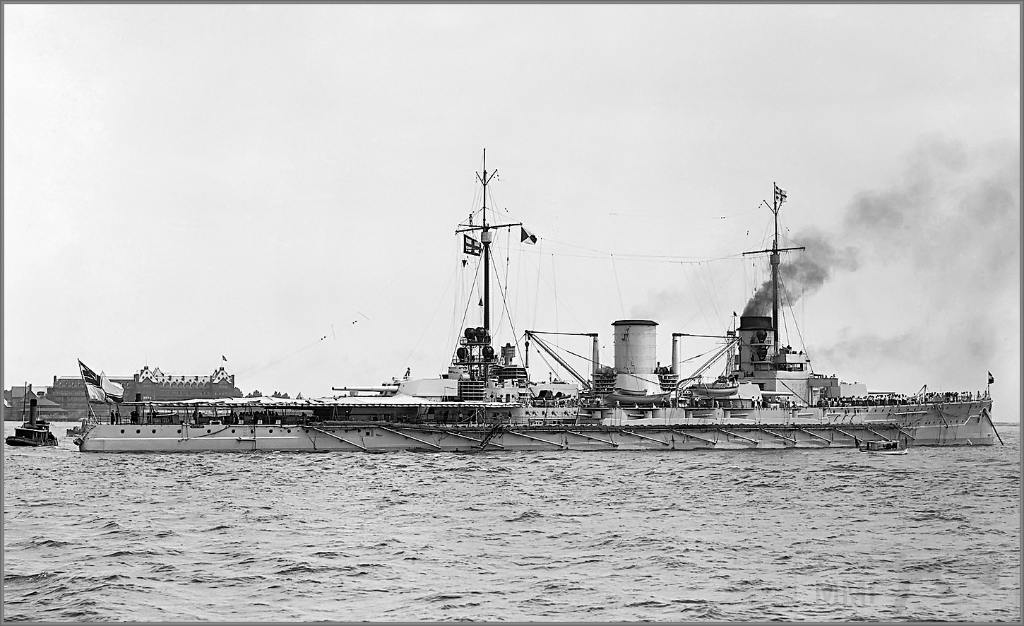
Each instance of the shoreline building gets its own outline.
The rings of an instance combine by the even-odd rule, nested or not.
[[[227,373],[223,365],[207,375],[171,375],[146,365],[131,377],[109,376],[109,380],[121,384],[124,388],[124,401],[143,400],[166,400],[211,399],[234,397],[242,397],[242,393],[235,385],[235,375]],[[66,409],[69,420],[79,420],[87,417],[89,407],[85,386],[81,376],[55,376],[47,397]],[[116,405],[104,405],[93,403],[93,412],[102,420]]]
[[[34,397],[37,401],[37,417],[49,421],[57,421],[69,419],[67,411],[48,394],[48,389],[44,387],[37,392],[30,384],[27,388],[23,386],[12,386],[10,390],[3,390],[4,421],[22,421],[28,419],[28,400]]]

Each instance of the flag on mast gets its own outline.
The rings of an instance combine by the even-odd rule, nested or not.
[[[106,377],[105,373],[101,372],[100,378],[101,380],[101,387],[108,401],[112,401],[116,403],[121,403],[124,399],[124,390],[122,385],[113,381]]]
[[[988,375],[988,384],[992,384],[996,381],[995,380],[991,372],[989,370]]]
[[[532,244],[536,244],[538,239],[536,235],[527,230],[525,227],[521,226],[521,243]]]
[[[89,402],[106,402],[106,394],[103,389],[103,383],[100,376],[79,360],[80,372],[86,387]]]
[[[464,235],[464,254],[476,256],[480,256],[482,248],[481,242],[468,235]]]
[[[779,185],[774,185],[775,197],[776,204],[780,205],[786,201],[787,197],[787,192],[783,189],[778,186]]]

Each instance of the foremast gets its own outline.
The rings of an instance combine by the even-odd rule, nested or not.
[[[491,247],[495,230],[522,226],[522,223],[489,224],[487,218],[487,185],[499,174],[497,169],[489,172],[486,168],[486,149],[483,149],[482,172],[476,172],[476,177],[482,186],[482,225],[473,225],[471,216],[468,224],[460,224],[455,234],[463,233],[466,238],[470,237],[467,233],[479,231],[479,242],[469,239],[465,240],[464,246],[480,246],[483,268],[482,327],[465,329],[464,339],[460,341],[464,345],[457,349],[453,365],[467,367],[470,381],[481,383],[481,385],[471,385],[475,388],[479,387],[481,394],[489,379],[491,367],[497,364],[497,358],[491,342],[490,327],[490,299]],[[502,357],[503,361],[510,361],[511,356],[503,351]]]

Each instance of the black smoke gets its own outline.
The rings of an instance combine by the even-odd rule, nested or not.
[[[780,297],[789,304],[818,290],[838,270],[856,270],[865,254],[879,261],[913,267],[935,281],[935,287],[945,290],[955,284],[959,295],[984,298],[1018,276],[1019,254],[1020,202],[1020,152],[1012,145],[991,145],[971,152],[962,142],[934,136],[921,141],[912,152],[901,175],[886,187],[859,192],[844,209],[840,233],[803,231],[785,245],[806,246],[806,251],[782,252]],[[768,315],[771,309],[771,279],[761,285],[745,306],[744,315]]]
[[[858,267],[858,252],[853,246],[838,246],[823,232],[813,229],[807,229],[791,239],[793,245],[779,247],[795,247],[804,246],[807,250],[794,250],[780,253],[781,261],[779,268],[780,284],[780,302],[793,305],[800,297],[814,293],[829,279],[835,269],[854,270]],[[764,316],[770,315],[772,307],[772,282],[770,278],[760,286],[745,306],[743,316],[755,315]]]
[[[1020,145],[1011,142],[974,146],[943,138],[928,138],[913,150],[901,175],[886,186],[861,192],[852,199],[843,214],[841,236],[859,249],[861,259],[887,271],[890,284],[898,284],[897,292],[864,294],[873,306],[891,309],[891,324],[875,329],[863,328],[853,319],[832,343],[818,343],[815,354],[820,365],[870,374],[876,365],[899,363],[896,373],[921,383],[982,386],[990,369],[1002,383],[993,393],[1006,393],[1001,412],[1014,409],[1017,387],[1011,382],[1019,376],[1020,276]]]

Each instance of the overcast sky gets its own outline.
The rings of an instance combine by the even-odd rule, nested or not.
[[[541,238],[535,247],[498,235],[493,313],[501,345],[528,329],[602,333],[604,361],[612,361],[611,321],[640,315],[659,321],[659,359],[670,361],[670,332],[721,333],[766,277],[765,263],[739,254],[770,246],[772,183],[789,192],[780,217],[784,244],[809,246],[794,268],[784,341],[809,352],[816,370],[883,391],[983,389],[992,370],[997,419],[1018,420],[1020,387],[1020,10],[1018,5],[690,5],[572,5],[116,5],[4,5],[4,387],[77,374],[76,358],[111,375],[130,375],[146,363],[173,374],[205,374],[224,364],[243,391],[329,394],[332,386],[377,384],[412,368],[413,377],[445,372],[468,300],[468,320],[479,326],[478,295],[468,296],[477,259],[464,266],[456,225],[480,206],[481,150],[500,177],[488,188],[501,219],[523,222]],[[712,349],[715,340],[689,339],[684,358]],[[586,342],[562,338],[562,347],[586,355]],[[546,378],[549,369],[531,353],[533,376]],[[513,324],[502,314],[505,290]]]

